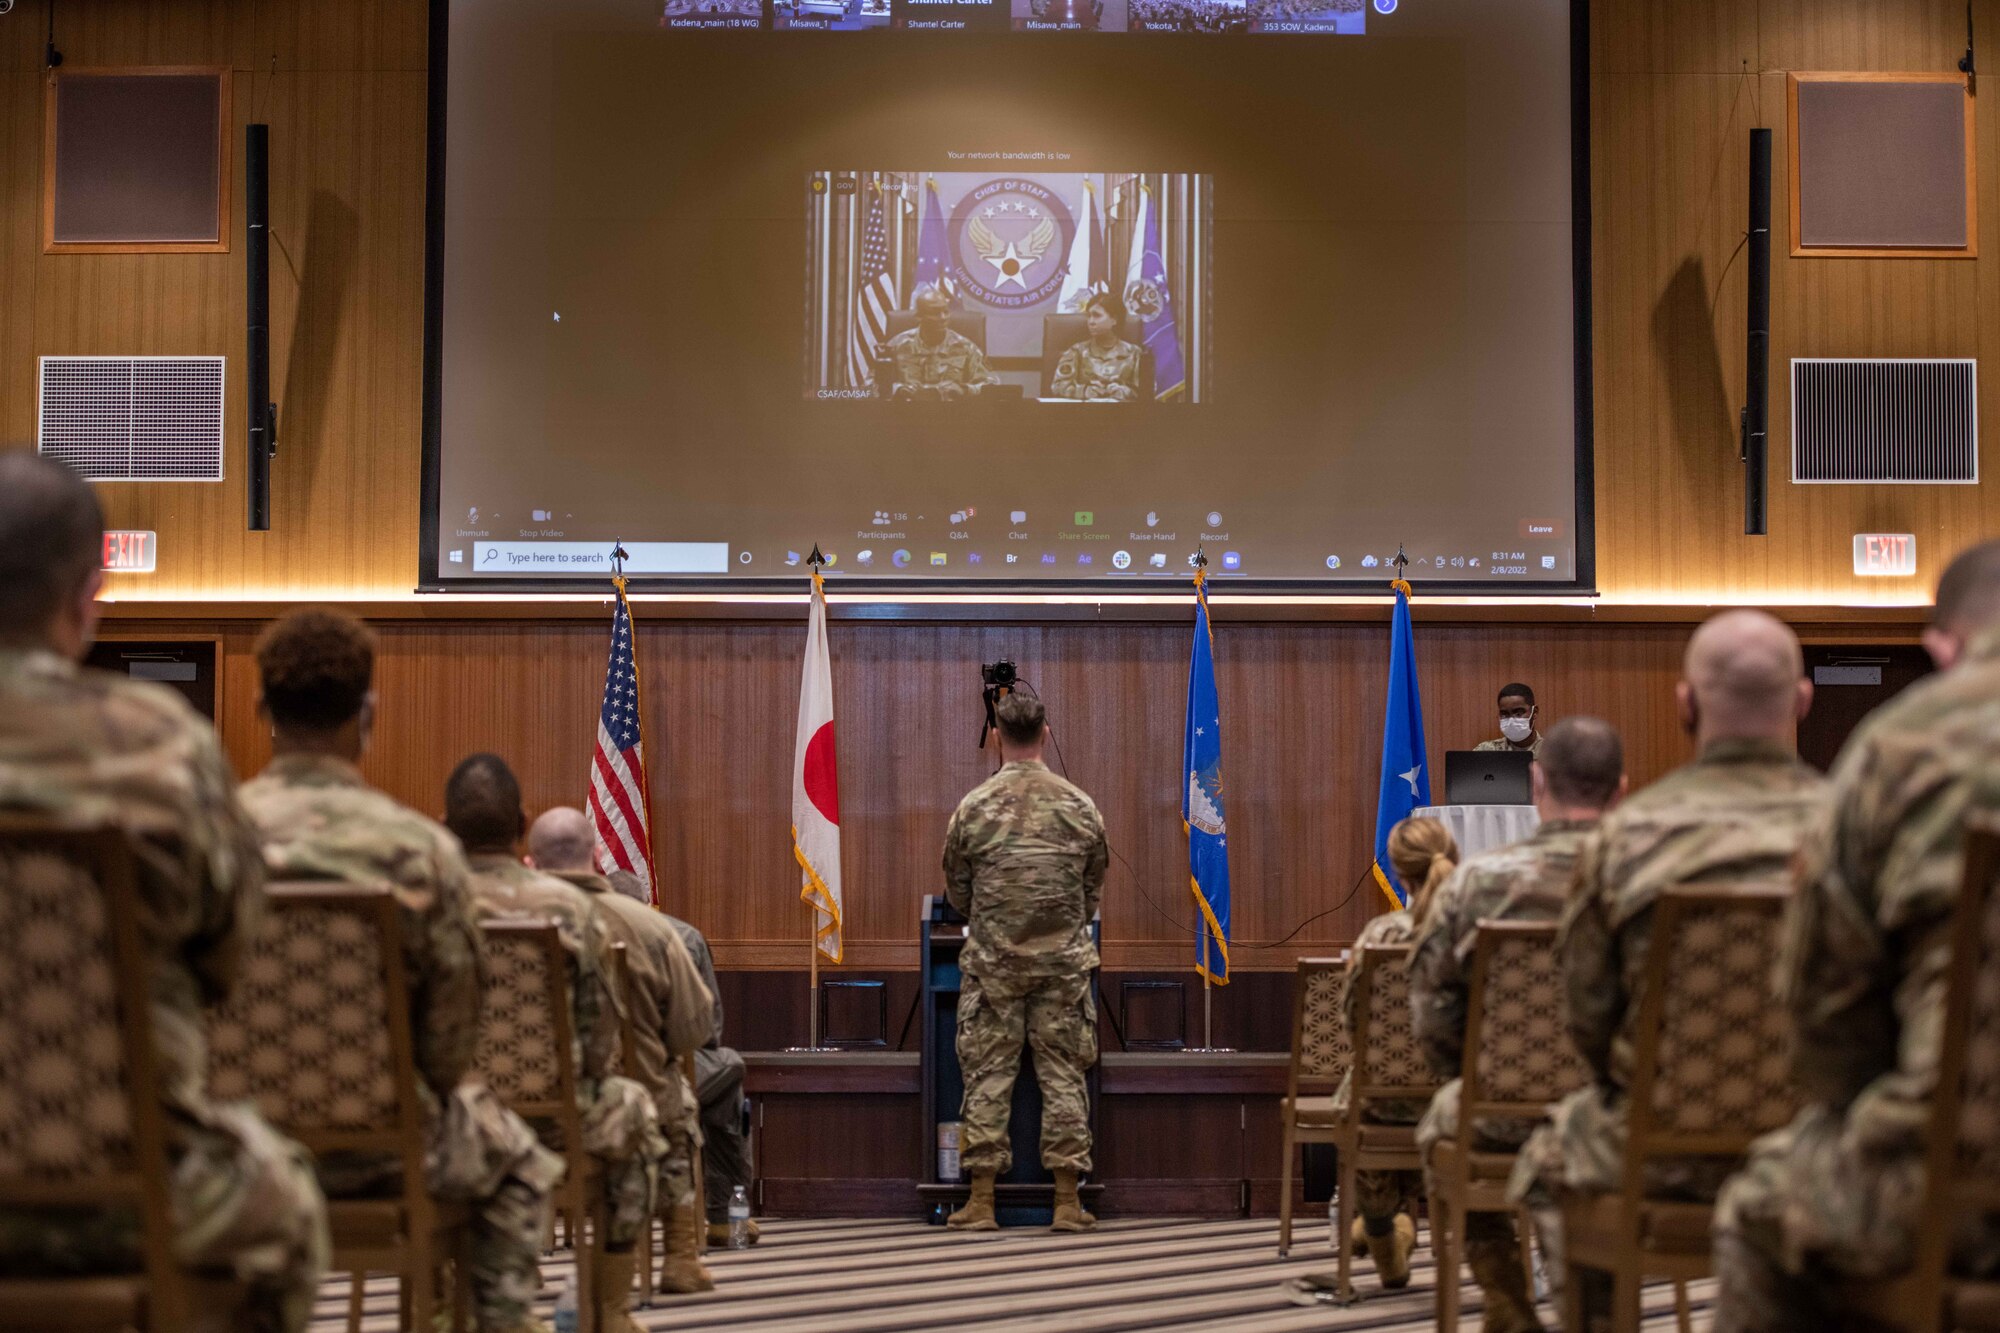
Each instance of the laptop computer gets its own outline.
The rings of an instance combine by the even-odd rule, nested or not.
[[[1523,805],[1532,803],[1531,768],[1534,755],[1525,751],[1454,750],[1445,755],[1446,803],[1450,805]]]

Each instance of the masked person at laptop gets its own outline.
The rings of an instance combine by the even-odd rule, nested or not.
[[[1479,751],[1498,751],[1533,754],[1539,754],[1543,738],[1536,726],[1538,711],[1532,689],[1526,684],[1515,682],[1502,686],[1497,699],[1500,737],[1482,742],[1474,748]]]

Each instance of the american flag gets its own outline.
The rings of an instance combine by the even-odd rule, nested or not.
[[[887,314],[897,306],[896,279],[889,269],[889,246],[882,187],[878,181],[871,181],[866,190],[868,201],[862,236],[850,350],[849,377],[853,387],[872,385],[874,358],[887,336]]]
[[[648,785],[643,759],[639,680],[634,657],[631,615],[620,578],[588,800],[589,813],[598,837],[594,861],[602,874],[621,869],[637,877],[655,907],[658,903],[651,853]]]

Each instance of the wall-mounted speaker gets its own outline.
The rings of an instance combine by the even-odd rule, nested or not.
[[[1746,399],[1741,418],[1741,455],[1744,468],[1744,530],[1747,535],[1765,535],[1768,531],[1768,419],[1770,339],[1770,253],[1772,130],[1751,130],[1747,260],[1748,277]]]

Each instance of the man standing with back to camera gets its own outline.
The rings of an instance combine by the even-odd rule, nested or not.
[[[961,959],[963,982],[958,1009],[957,1053],[964,1081],[962,1159],[971,1177],[970,1198],[946,1223],[954,1230],[996,1230],[994,1182],[1011,1164],[1008,1119],[1024,1038],[1033,1050],[1043,1098],[1041,1160],[1055,1174],[1055,1231],[1088,1231],[1097,1220],[1081,1207],[1077,1183],[1092,1165],[1086,1071],[1097,1061],[1096,1015],[1090,987],[1098,956],[1091,932],[1109,856],[1100,816],[1089,796],[1049,770],[1041,758],[1048,731],[1042,701],[1017,693],[1002,698],[995,707],[1003,767],[962,800],[949,825],[943,856],[947,898],[971,923]]]

